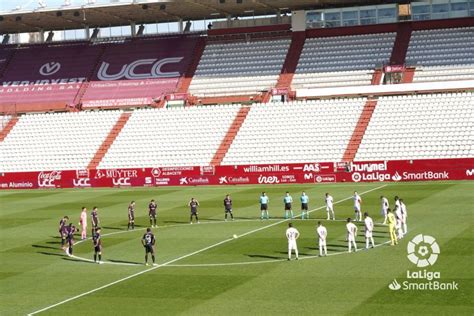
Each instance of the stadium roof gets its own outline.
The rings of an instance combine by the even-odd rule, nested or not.
[[[33,10],[15,10],[7,12],[0,12],[0,33],[13,33],[36,32],[40,30],[59,30],[80,29],[87,25],[91,27],[103,27],[128,25],[132,21],[138,23],[151,23],[168,22],[181,20],[197,20],[225,18],[227,16],[236,16],[269,15],[274,14],[278,11],[306,10],[340,6],[349,6],[386,3],[395,1],[319,0],[174,0],[162,1],[130,0],[130,3],[118,2],[107,4],[92,4],[76,6],[71,5],[54,8],[41,8]]]

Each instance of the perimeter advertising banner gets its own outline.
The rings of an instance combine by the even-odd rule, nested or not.
[[[458,159],[397,161],[381,161],[340,163],[309,163],[287,164],[191,167],[165,167],[126,169],[70,170],[63,171],[59,170],[35,172],[0,173],[0,189],[72,188],[127,187],[134,187],[218,185],[264,184],[315,183],[348,182],[385,182],[413,181],[452,180],[474,180],[474,158]]]

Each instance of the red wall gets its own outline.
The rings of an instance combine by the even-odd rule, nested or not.
[[[344,163],[311,163],[289,164],[229,166],[205,167],[166,167],[127,169],[53,171],[41,172],[7,173],[0,174],[0,189],[72,188],[83,187],[123,187],[215,185],[260,184],[315,183],[336,182],[383,182],[449,180],[474,180],[474,158],[460,159],[397,161],[354,162],[347,171]]]

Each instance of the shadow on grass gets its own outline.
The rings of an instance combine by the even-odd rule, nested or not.
[[[37,253],[45,255],[54,256],[66,257],[67,255],[64,253],[59,253],[43,252],[37,252]]]
[[[143,263],[139,262],[132,261],[118,260],[108,259],[108,261],[116,263],[123,263],[130,264],[143,265]]]
[[[121,231],[125,230],[125,228],[115,227],[104,226],[100,228],[111,230],[121,230]],[[135,225],[136,228],[138,225]]]
[[[63,260],[77,262],[89,264],[97,264],[97,263],[89,261],[82,260],[68,257],[62,258]]]
[[[39,245],[32,245],[32,247],[36,248],[49,249],[58,250],[61,248],[49,246]]]
[[[284,257],[278,256],[263,255],[257,254],[244,254],[247,256],[253,258],[258,258],[273,259],[277,260],[282,259],[284,259]]]
[[[57,244],[58,245],[62,243],[59,241],[49,241],[45,243],[48,244]]]

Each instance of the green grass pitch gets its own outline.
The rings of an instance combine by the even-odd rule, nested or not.
[[[474,182],[397,183],[200,187],[11,191],[0,191],[1,240],[0,245],[0,315],[23,315],[46,309],[39,315],[176,315],[262,315],[283,314],[308,315],[324,314],[331,315],[473,315]],[[328,230],[328,257],[319,258],[315,235],[316,221],[326,217],[323,200],[325,191],[334,196],[336,217],[342,220],[353,215],[351,196],[354,190],[362,193],[363,211],[368,211],[376,223],[381,223],[379,196],[386,195],[392,204],[394,195],[402,196],[408,207],[408,235],[396,246],[382,245],[377,248],[350,254],[346,253],[344,221],[324,222]],[[59,219],[66,214],[77,224],[82,205],[91,209],[95,204],[99,207],[104,244],[103,258],[107,263],[100,265],[65,256],[61,250],[57,230]],[[310,196],[311,220],[291,220],[302,235],[298,242],[300,261],[286,261],[287,243],[284,233],[288,222],[283,219],[283,195],[288,189],[294,198],[295,214],[299,214],[299,197],[303,189]],[[407,271],[440,272],[440,282],[457,282],[460,289],[449,291],[392,291],[387,287],[392,281],[429,282],[421,279],[407,279]],[[434,236],[441,249],[435,265],[419,269],[407,259],[407,243],[419,233]],[[144,251],[139,240],[148,224],[147,205],[151,198],[158,201],[159,227],[153,230],[157,238],[157,268],[143,266]],[[264,190],[269,194],[271,220],[261,222],[258,201],[259,193]],[[187,203],[193,195],[199,200],[201,225],[190,225]],[[225,223],[222,201],[226,193],[231,193],[236,221]],[[137,202],[135,231],[127,232],[127,205],[132,199]],[[92,259],[92,241],[86,240],[75,245],[75,255],[85,259]],[[374,234],[377,245],[388,241],[388,228],[377,224]],[[359,249],[365,245],[361,226],[358,241]]]

